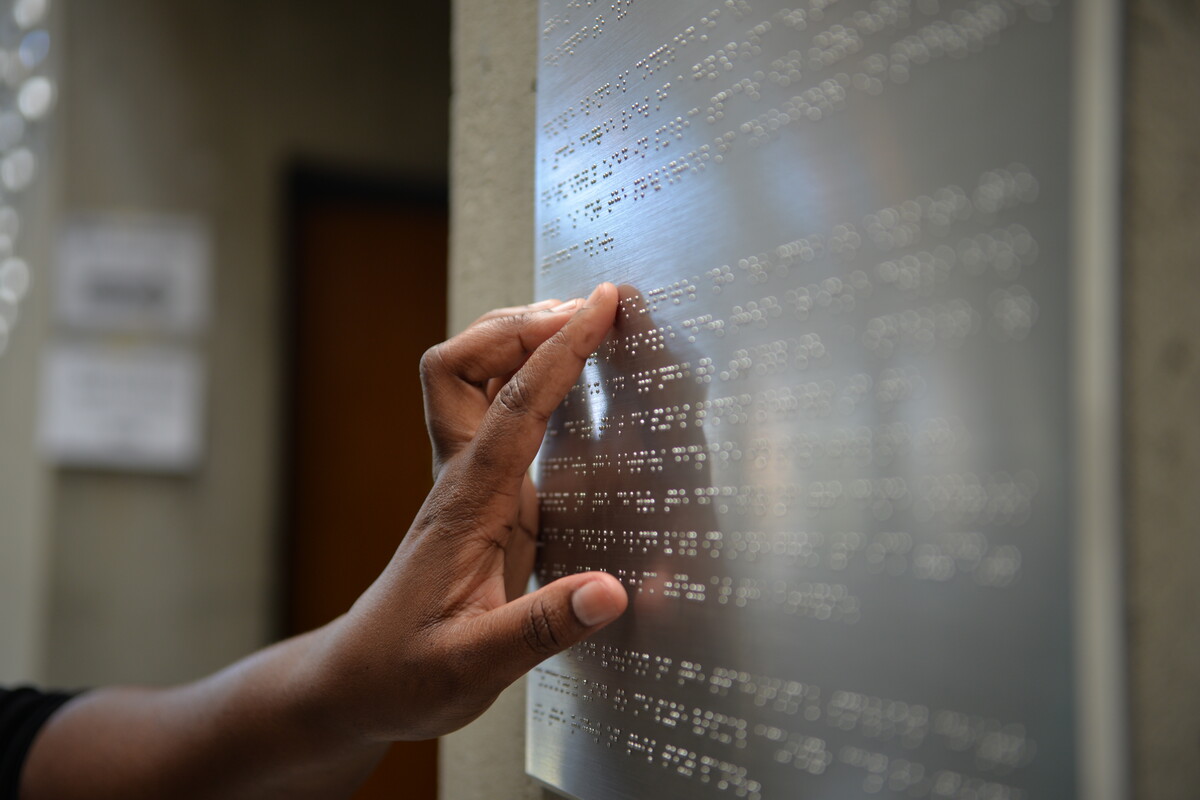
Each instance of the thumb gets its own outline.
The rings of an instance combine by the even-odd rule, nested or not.
[[[508,685],[545,659],[570,647],[619,617],[627,607],[628,599],[624,588],[616,578],[606,573],[592,572],[561,578],[532,593],[516,599],[475,619],[477,626],[475,648],[491,667],[493,676]]]

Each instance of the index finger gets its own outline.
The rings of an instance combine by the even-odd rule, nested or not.
[[[484,313],[475,320],[468,328],[491,319],[541,310],[547,310],[561,304],[560,300],[556,298],[550,298],[545,300],[534,302],[529,304],[497,308]]]
[[[421,378],[424,390],[425,415],[435,454],[435,464],[443,462],[473,437],[492,400],[487,384],[493,378],[506,378],[521,367],[530,354],[568,320],[582,300],[575,300],[549,308],[544,303],[517,309],[504,309],[489,313],[458,335],[426,352],[421,361]]]
[[[588,359],[604,339],[612,327],[617,311],[617,290],[613,284],[605,282],[599,285],[569,321],[537,348],[497,394],[486,413],[473,445],[473,465],[492,474],[516,478],[523,476],[541,444],[549,418],[577,380]]]
[[[582,301],[576,299],[547,309],[543,304],[511,309],[499,309],[484,315],[461,333],[427,351],[422,361],[422,373],[427,386],[449,379],[477,387],[492,378],[505,375],[521,366],[529,355],[568,320]]]

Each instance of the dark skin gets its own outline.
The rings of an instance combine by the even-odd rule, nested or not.
[[[332,798],[349,796],[376,765],[390,741],[428,738],[451,732],[481,715],[504,688],[541,661],[594,633],[624,612],[628,600],[620,581],[602,572],[564,577],[528,595],[521,595],[533,565],[537,520],[536,497],[527,472],[543,438],[548,420],[614,322],[618,291],[606,282],[587,299],[492,311],[459,335],[426,353],[421,365],[427,420],[434,451],[434,486],[387,568],[346,614],[322,628],[272,646],[195,683],[166,689],[106,688],[83,694],[55,713],[34,742],[21,779],[23,800],[89,798]]]

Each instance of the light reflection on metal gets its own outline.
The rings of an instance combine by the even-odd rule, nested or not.
[[[1070,77],[1072,9],[1041,0],[816,2],[798,6],[767,2],[543,2],[537,115],[538,297],[575,296],[603,278],[622,285],[619,323],[557,415],[538,463],[543,528],[537,580],[598,568],[619,576],[632,596],[628,616],[585,644],[547,662],[530,676],[527,766],[531,775],[584,800],[650,796],[666,798],[1076,797],[1071,591],[1074,465],[1071,460]]]

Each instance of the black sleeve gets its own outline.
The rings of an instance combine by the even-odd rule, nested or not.
[[[18,800],[20,775],[28,752],[37,733],[53,713],[74,696],[66,693],[44,693],[31,688],[20,688],[11,690],[0,689],[0,800]]]

